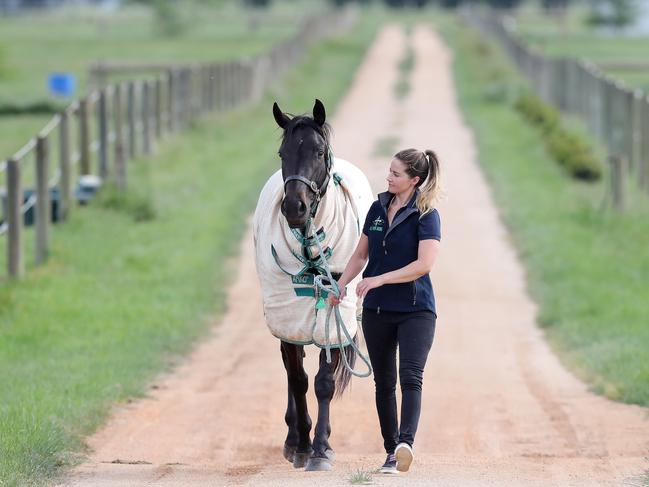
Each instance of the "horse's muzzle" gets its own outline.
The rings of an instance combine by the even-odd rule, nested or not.
[[[309,214],[309,205],[301,198],[292,197],[286,196],[282,202],[281,207],[282,214],[284,215],[290,228],[303,228],[306,224]]]

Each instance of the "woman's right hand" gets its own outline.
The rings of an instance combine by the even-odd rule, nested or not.
[[[339,305],[346,295],[346,288],[339,283],[338,284],[340,291],[340,295],[337,299],[332,293],[328,297],[328,304],[331,306]]]

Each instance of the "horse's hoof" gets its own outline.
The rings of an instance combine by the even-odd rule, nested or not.
[[[296,451],[297,447],[296,446],[292,446],[285,443],[283,451],[283,455],[286,460],[291,463],[295,462],[294,461]]]
[[[328,471],[332,469],[332,462],[328,458],[314,457],[310,457],[306,465],[305,471]]]
[[[334,462],[335,460],[335,452],[331,449],[329,448],[325,450],[325,455],[330,462]]]
[[[312,452],[297,452],[297,450],[294,454],[293,464],[294,468],[304,468],[311,456]]]

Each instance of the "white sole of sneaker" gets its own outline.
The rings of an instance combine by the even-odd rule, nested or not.
[[[385,469],[381,468],[379,472],[382,474],[391,475],[395,475],[399,473],[397,470],[391,469]]]
[[[397,470],[400,472],[407,472],[409,469],[414,457],[412,450],[410,446],[406,444],[401,444],[397,446],[395,454],[397,461]]]

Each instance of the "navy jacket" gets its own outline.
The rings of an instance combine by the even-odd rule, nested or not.
[[[436,208],[420,218],[420,213],[415,204],[420,190],[416,190],[408,204],[397,211],[390,227],[387,226],[387,208],[393,196],[390,192],[380,193],[368,212],[362,232],[368,236],[369,246],[368,262],[362,277],[372,277],[401,268],[417,260],[419,241],[427,239],[441,240],[440,218]],[[369,291],[364,300],[363,307],[370,310],[404,312],[429,310],[436,313],[435,300],[430,278],[427,274],[411,282],[395,284],[387,284]]]

